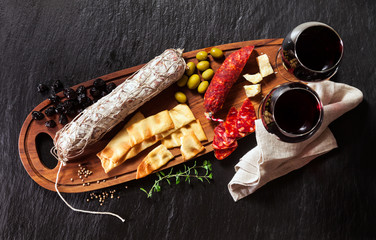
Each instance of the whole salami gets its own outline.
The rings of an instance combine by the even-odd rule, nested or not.
[[[62,129],[57,132],[54,140],[55,152],[59,160],[65,162],[70,158],[77,156],[83,152],[86,146],[96,142],[127,116],[173,83],[180,79],[184,73],[186,67],[186,63],[182,57],[182,50],[178,49],[166,49],[163,53],[152,60],[132,76],[122,83],[109,94],[98,101],[86,109]]]
[[[204,99],[204,104],[206,111],[206,115],[210,118],[219,110],[221,109],[226,98],[232,86],[237,80],[239,78],[240,74],[249,58],[255,46],[246,46],[234,52],[228,56],[220,67],[216,72],[205,94]]]

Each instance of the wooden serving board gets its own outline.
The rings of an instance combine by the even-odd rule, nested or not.
[[[96,144],[89,147],[84,154],[68,162],[67,165],[62,167],[59,178],[59,191],[70,193],[91,191],[119,184],[135,179],[137,167],[142,160],[153,147],[147,149],[135,157],[128,160],[120,166],[107,174],[102,169],[100,161],[95,154],[101,150],[121,128],[129,118],[129,117],[111,131],[100,141]],[[19,137],[19,152],[21,160],[27,172],[33,180],[43,187],[50,190],[55,191],[54,186],[59,165],[52,169],[47,168],[41,161],[38,155],[36,143],[36,139],[39,134],[46,133],[53,139],[57,131],[63,127],[58,122],[58,116],[51,117],[57,122],[57,127],[49,130],[44,124],[46,119],[38,121],[32,120],[31,111],[23,125]],[[157,113],[164,110],[173,108],[177,103],[174,97],[174,93],[178,91],[183,91],[187,96],[189,105],[196,118],[199,119],[209,140],[203,143],[206,149],[199,156],[213,151],[212,142],[214,134],[213,131],[217,123],[207,120],[204,115],[203,96],[195,90],[190,90],[186,87],[180,88],[174,84],[173,85],[145,104],[139,109],[146,117]],[[244,46],[254,45],[255,48],[243,71],[242,75],[246,73],[253,74],[258,72],[258,66],[256,61],[256,57],[264,53],[268,55],[271,63],[274,66],[276,55],[283,39],[265,39],[263,40],[255,40],[221,45],[217,47],[223,50],[225,57]],[[243,86],[249,84],[243,77],[240,77],[231,90],[221,111],[215,116],[220,118],[225,119],[229,109],[233,106],[239,109],[246,97]],[[256,110],[264,95],[266,95],[273,87],[287,81],[280,74],[276,73],[266,78],[262,81],[262,93],[251,99]],[[132,67],[99,77],[108,82],[114,82],[118,85],[143,66],[143,65]],[[78,164],[80,164],[94,173],[84,181],[91,184],[87,186],[83,186],[82,182],[78,177],[77,171],[79,170]],[[165,166],[161,170],[174,166],[183,162],[179,148],[170,150],[176,157]],[[210,51],[211,47],[184,53],[184,57],[187,62],[192,61],[197,63],[195,57],[196,53],[203,50]],[[49,100],[45,100],[32,110],[35,111],[43,111],[51,105]],[[216,71],[224,60],[215,60],[209,55],[211,68]],[[88,88],[92,86],[94,79],[71,87],[75,90],[79,85],[83,85]],[[63,95],[61,91],[58,95],[63,99]],[[75,181],[70,181],[72,177]]]

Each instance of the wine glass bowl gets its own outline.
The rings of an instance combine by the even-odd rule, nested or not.
[[[311,137],[320,128],[323,118],[324,113],[322,104],[319,97],[315,91],[305,84],[298,82],[291,82],[289,83],[282,84],[272,89],[263,100],[259,107],[259,116],[264,126],[268,132],[277,136],[281,141],[293,143],[303,141]]]
[[[337,71],[343,55],[343,42],[338,33],[331,27],[323,23],[317,22],[307,22],[297,26],[286,36],[276,57],[276,65],[279,73],[288,81],[297,81],[312,82],[330,79]]]

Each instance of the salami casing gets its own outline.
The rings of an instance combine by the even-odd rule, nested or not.
[[[254,46],[246,46],[234,52],[228,56],[220,67],[216,72],[205,94],[204,99],[204,106],[206,110],[206,113],[210,116],[214,115],[217,111],[221,109],[226,98],[233,84],[236,82],[240,75],[254,48]]]
[[[84,150],[86,146],[96,142],[127,116],[173,83],[180,79],[184,73],[186,67],[186,63],[182,57],[182,50],[178,49],[167,49],[160,55],[156,57],[148,63],[136,73],[121,84],[109,94],[98,101],[86,109],[62,129],[57,132],[54,141],[57,156],[60,161],[66,162],[71,158],[80,155]]]

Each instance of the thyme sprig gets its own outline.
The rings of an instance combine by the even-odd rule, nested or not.
[[[184,164],[184,171],[180,170],[174,174],[172,167],[167,175],[162,171],[156,173],[158,179],[154,183],[154,184],[149,191],[145,190],[143,187],[139,189],[146,193],[148,198],[152,197],[153,192],[160,192],[161,188],[160,183],[165,179],[170,186],[171,184],[171,179],[175,179],[175,183],[178,184],[180,183],[182,179],[190,184],[191,178],[195,178],[202,182],[205,180],[210,183],[210,179],[212,179],[212,166],[209,160],[205,160],[202,165],[197,165],[196,160],[193,166],[190,167]]]

